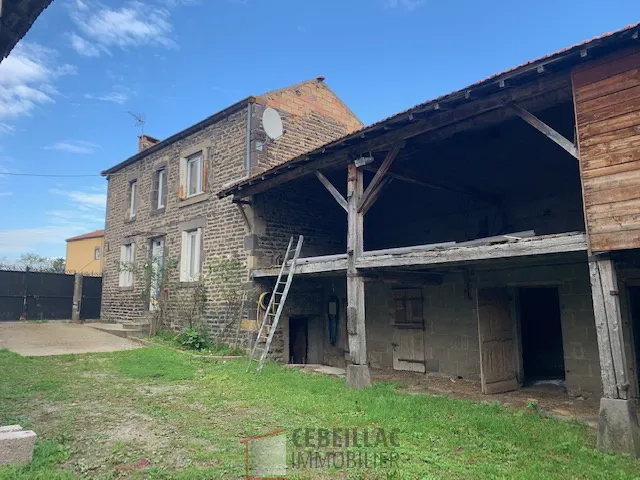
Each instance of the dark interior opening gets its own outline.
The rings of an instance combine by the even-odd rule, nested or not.
[[[308,337],[308,318],[303,318],[294,317],[289,319],[289,363],[294,364],[307,364]]]
[[[560,302],[557,288],[542,287],[544,288],[519,288],[519,302],[521,326],[523,366],[525,384],[541,380],[565,380],[564,356],[562,338]]]
[[[640,286],[631,286],[629,289],[630,307],[632,330],[632,335],[634,340],[636,357],[636,368],[639,384],[640,382]]]
[[[467,130],[440,140],[434,140],[434,133],[411,138],[397,156],[389,171],[394,177],[365,216],[364,238],[365,250],[370,250],[453,241],[461,242],[491,236],[533,230],[537,236],[584,230],[579,169],[577,160],[520,118],[510,118],[496,125]],[[572,102],[567,101],[546,109],[532,110],[538,117],[568,138],[573,138],[574,120]],[[365,185],[374,176],[373,170],[381,163],[386,152],[375,152],[375,163],[365,168]]]

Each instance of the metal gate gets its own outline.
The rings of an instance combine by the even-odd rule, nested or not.
[[[37,320],[71,319],[73,299],[74,281],[75,276],[71,274],[50,273],[27,271],[12,271],[0,270],[0,321]],[[99,318],[102,277],[83,277],[83,297],[81,307],[81,318]]]
[[[102,277],[83,276],[82,297],[80,311],[80,319],[96,319],[100,318],[102,281]]]

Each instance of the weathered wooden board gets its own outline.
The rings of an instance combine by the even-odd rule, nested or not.
[[[574,69],[572,76],[581,176],[583,187],[585,215],[590,251],[602,251],[635,248],[640,248],[640,132],[640,47],[635,47],[600,60],[586,63]]]
[[[480,350],[482,391],[486,394],[501,393],[518,389],[517,374],[516,349],[514,335],[514,322],[510,314],[510,302],[507,288],[487,288],[478,290],[477,299],[477,304]]]

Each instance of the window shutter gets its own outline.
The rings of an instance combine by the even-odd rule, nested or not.
[[[181,158],[179,165],[179,180],[178,199],[182,200],[186,199],[186,195],[187,163],[187,158]]]
[[[135,247],[135,243],[131,243],[133,244],[130,244],[130,252],[131,257],[130,258],[130,262],[128,274],[129,279],[128,286],[133,286],[134,274],[135,273],[131,270],[135,265],[135,254],[136,256]]]
[[[119,286],[123,287],[126,283],[126,276],[127,272],[123,269],[123,264],[126,260],[126,246],[122,245],[120,249],[120,261],[118,266],[119,276]]]
[[[207,187],[208,173],[207,163],[204,156],[204,152],[203,151],[202,166],[202,192],[206,192],[207,191]]]
[[[202,228],[198,228],[196,236],[196,251],[192,253],[195,257],[195,265],[197,265],[197,272],[196,276],[192,280],[196,281],[200,279],[201,266],[201,262],[202,240]]]
[[[163,184],[161,189],[162,195],[162,204],[165,208],[166,206],[167,193],[168,177],[168,169],[164,170],[163,180]]]
[[[187,232],[183,231],[181,235],[181,243],[180,266],[180,281],[183,282],[188,281],[188,260],[187,237]]]
[[[160,170],[159,170],[155,172],[155,173],[153,181],[152,204],[152,210],[154,210],[158,208],[158,200],[160,188]]]

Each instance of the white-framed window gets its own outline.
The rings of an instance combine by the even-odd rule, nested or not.
[[[203,151],[199,151],[191,155],[181,158],[180,165],[179,199],[183,200],[206,192],[207,174],[207,170]]]
[[[101,256],[101,248],[99,247],[95,247],[94,250],[94,260],[99,260]]]
[[[133,269],[135,265],[135,244],[122,245],[120,254],[119,277],[119,287],[133,287],[134,274]]]
[[[201,264],[202,236],[202,228],[199,228],[182,232],[181,260],[180,261],[180,282],[191,282],[198,281],[200,276]]]
[[[132,219],[135,217],[137,206],[138,201],[137,180],[135,180],[129,183],[129,218]]]
[[[200,152],[187,158],[186,165],[187,172],[186,183],[186,196],[190,197],[198,194],[203,193],[203,160],[202,153]]]
[[[166,204],[167,178],[167,171],[164,167],[156,172],[155,199],[155,208],[160,209],[164,208]]]

